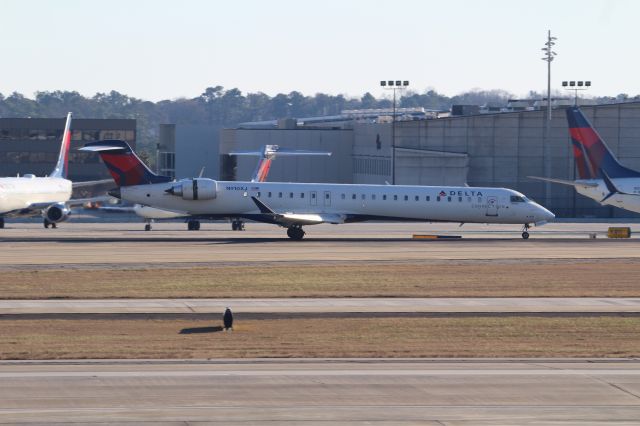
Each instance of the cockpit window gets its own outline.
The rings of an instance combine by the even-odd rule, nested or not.
[[[510,201],[513,203],[521,203],[526,201],[524,197],[513,195],[510,196]]]

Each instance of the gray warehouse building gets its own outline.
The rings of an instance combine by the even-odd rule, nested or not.
[[[563,179],[575,179],[575,168],[564,108],[556,108],[553,112],[550,135],[546,138],[546,110],[531,110],[401,121],[395,122],[395,164],[397,184],[424,185],[459,185],[509,187],[520,191],[551,209],[558,217],[634,217],[634,213],[603,206],[578,194],[570,187],[531,180],[528,176],[548,176]],[[312,123],[299,119],[297,126],[251,125],[222,130],[220,138],[221,178],[243,180],[249,178],[256,164],[255,159],[245,158],[236,160],[227,156],[230,151],[256,149],[265,144],[274,144],[289,148],[333,151],[333,156],[324,158],[289,158],[275,161],[269,179],[280,181],[358,183],[383,184],[391,181],[391,123],[380,120],[341,120]],[[583,110],[614,153],[626,166],[640,170],[640,102],[584,106]]]
[[[0,118],[0,168],[2,176],[13,176],[30,173],[39,176],[44,176],[51,172],[57,160],[60,149],[62,135],[65,124],[65,118]],[[95,153],[78,151],[85,143],[105,139],[121,139],[126,141],[134,148],[136,144],[136,120],[130,119],[72,119],[72,140],[69,157],[69,179],[76,181],[84,181],[104,179],[110,178],[107,168],[100,164],[99,156]]]

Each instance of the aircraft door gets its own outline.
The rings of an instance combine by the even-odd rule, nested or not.
[[[487,205],[486,216],[498,217],[498,201],[497,197],[493,196],[489,196],[488,198],[487,196]]]
[[[312,206],[316,206],[317,204],[317,192],[315,191],[311,191],[310,194],[310,203]]]
[[[327,206],[331,206],[331,192],[329,191],[324,191],[324,206],[327,207]]]

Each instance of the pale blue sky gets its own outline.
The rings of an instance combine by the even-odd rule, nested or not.
[[[546,63],[539,59],[548,28],[558,39],[555,50],[559,53],[553,64],[554,88],[560,89],[562,79],[591,79],[593,95],[640,94],[638,53],[640,2],[631,0],[446,1],[406,0],[383,1],[363,0],[260,0],[211,1],[201,0],[57,0],[1,0],[0,11],[0,93],[7,95],[16,90],[31,98],[36,90],[76,90],[85,95],[112,90],[149,100],[196,97],[208,86],[236,87],[246,93],[261,91],[270,95],[297,90],[309,95],[319,92],[360,96],[368,90],[377,97],[385,93],[378,87],[380,79],[408,79],[416,92],[431,88],[450,96],[471,89],[503,89],[522,97],[529,89],[546,90]]]

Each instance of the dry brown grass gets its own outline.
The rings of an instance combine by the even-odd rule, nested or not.
[[[182,297],[205,298],[230,297],[446,297],[490,297],[511,296],[542,297],[546,296],[567,297],[593,296],[602,297],[640,297],[640,262],[613,260],[575,263],[567,262],[519,263],[423,264],[371,264],[350,266],[346,265],[231,266],[186,269],[110,270],[75,270],[7,271],[0,274],[0,298],[10,299],[51,298],[175,298]]]
[[[467,318],[380,318],[253,320],[239,321],[234,332],[213,332],[211,327],[219,321],[102,319],[66,320],[0,320],[0,358],[5,359],[137,358],[322,357],[636,357],[640,355],[640,317],[586,317],[564,318],[518,317],[471,317]]]

